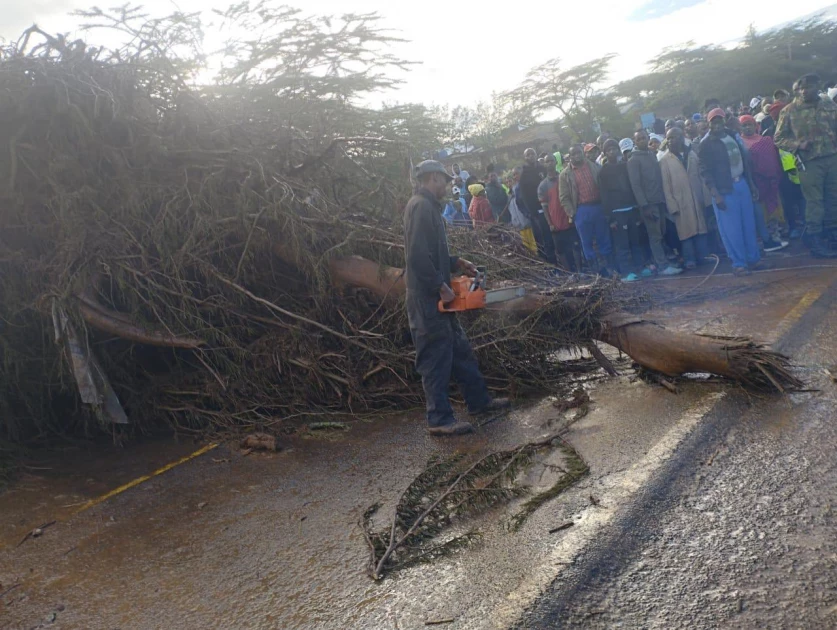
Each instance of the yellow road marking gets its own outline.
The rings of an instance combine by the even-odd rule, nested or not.
[[[810,307],[822,294],[824,290],[823,288],[809,290],[778,324],[774,330],[774,339],[778,340],[782,338],[804,314]]]
[[[72,513],[73,516],[89,509],[127,490],[137,486],[154,477],[166,472],[171,469],[216,448],[220,444],[216,443],[212,443],[176,461],[170,463],[148,474],[135,479],[121,486],[87,502]]]

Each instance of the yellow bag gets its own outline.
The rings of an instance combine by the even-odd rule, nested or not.
[[[520,234],[524,245],[533,253],[537,253],[537,244],[531,227],[528,227],[520,231]]]

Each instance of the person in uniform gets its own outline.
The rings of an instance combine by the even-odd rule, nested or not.
[[[781,110],[774,134],[775,145],[780,149],[797,155],[804,162],[804,168],[799,168],[799,177],[806,202],[806,230],[803,240],[814,257],[837,258],[837,250],[832,239],[837,238],[837,105],[829,99],[820,97],[821,80],[817,75],[809,74],[798,79],[794,86],[796,96],[793,101]]]
[[[452,178],[439,161],[427,160],[417,165],[416,172],[419,188],[405,206],[404,221],[407,295],[406,306],[411,335],[416,348],[415,370],[421,375],[426,399],[426,414],[429,434],[441,436],[469,433],[475,429],[470,422],[456,420],[449,398],[449,388],[451,375],[457,380],[470,413],[475,415],[502,410],[510,406],[508,399],[490,397],[473,351],[455,313],[439,312],[438,302],[449,303],[455,297],[450,285],[452,272],[457,271],[473,277],[477,270],[473,263],[449,254],[442,211],[442,200],[446,198],[447,188]]]

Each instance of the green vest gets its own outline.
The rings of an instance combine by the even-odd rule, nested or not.
[[[560,151],[554,152],[554,156],[556,160],[556,170],[559,174],[562,171],[563,167],[562,156]]]

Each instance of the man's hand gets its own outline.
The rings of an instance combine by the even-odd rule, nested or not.
[[[642,206],[641,213],[643,218],[650,221],[655,221],[659,218],[656,216],[654,211],[655,209],[652,205]]]
[[[455,299],[455,295],[451,288],[445,283],[441,287],[439,292],[441,301],[445,304],[449,303]]]
[[[727,208],[723,196],[716,192],[713,195],[713,199],[716,206],[719,210],[725,211]]]
[[[464,259],[460,258],[457,263],[457,269],[461,271],[466,275],[470,277],[475,277],[478,273],[476,265],[471,262]]]
[[[759,200],[759,195],[758,191],[755,187],[751,189],[752,198],[754,202],[758,202]]]

